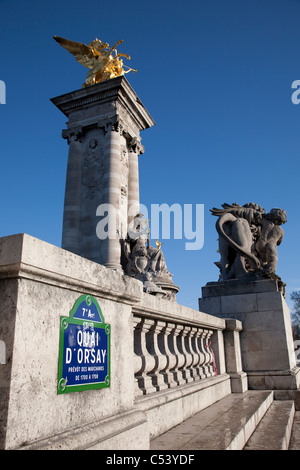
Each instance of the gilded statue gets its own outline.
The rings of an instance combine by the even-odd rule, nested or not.
[[[109,44],[103,42],[97,38],[88,45],[78,42],[73,41],[56,36],[53,38],[63,47],[74,56],[79,63],[90,69],[86,77],[83,87],[89,86],[97,83],[123,75],[131,71],[136,72],[136,70],[124,65],[121,57],[124,57],[130,61],[130,56],[126,54],[117,52],[116,47],[124,41],[120,39],[113,47],[109,47]],[[127,70],[123,70],[125,66]]]
[[[159,242],[156,238],[155,242],[158,249],[159,251],[161,248],[161,246],[165,243],[163,242]]]

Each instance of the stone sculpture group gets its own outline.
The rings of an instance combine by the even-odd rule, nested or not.
[[[216,228],[219,235],[219,250],[221,258],[219,262],[215,263],[220,268],[220,281],[225,281],[233,279],[244,279],[264,277],[268,277],[280,280],[276,273],[278,257],[277,251],[277,247],[281,242],[283,238],[284,232],[281,226],[287,221],[287,215],[284,210],[277,208],[273,208],[267,213],[260,205],[253,203],[248,203],[243,206],[235,203],[231,205],[227,204],[223,204],[221,209],[213,208],[211,211],[213,215],[218,217],[216,224]]]
[[[166,265],[165,258],[161,249],[161,243],[156,241],[157,248],[150,246],[150,230],[148,224],[148,220],[143,219],[143,214],[138,213],[132,223],[133,230],[129,230],[123,246],[123,251],[125,259],[124,270],[126,274],[143,282],[144,291],[153,295],[170,300],[175,300],[175,296],[179,289],[172,281],[172,277]]]

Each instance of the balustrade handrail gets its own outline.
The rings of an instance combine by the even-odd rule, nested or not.
[[[175,316],[174,313],[154,308],[148,307],[148,305],[146,309],[143,305],[132,305],[132,312],[134,316],[149,318],[156,320],[160,320],[168,322],[175,322],[187,326],[191,326],[200,327],[213,330],[224,330],[226,327],[226,320],[215,316],[204,313],[205,312],[196,311],[190,308],[186,307],[183,308],[183,312],[187,314],[183,316]],[[196,314],[199,318],[192,318],[192,314]],[[173,302],[167,302],[171,304]]]

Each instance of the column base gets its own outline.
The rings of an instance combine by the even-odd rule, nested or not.
[[[123,273],[123,269],[121,265],[120,264],[110,263],[104,263],[103,265],[108,268],[116,271],[120,273]]]

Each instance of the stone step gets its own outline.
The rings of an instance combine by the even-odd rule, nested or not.
[[[157,437],[150,442],[150,450],[241,450],[249,439],[253,432],[273,401],[273,391],[248,391],[242,394],[238,393],[229,395],[163,434]]]
[[[292,430],[289,447],[289,450],[300,450],[300,411],[297,410],[297,406],[296,405],[296,410],[294,418]]]
[[[260,422],[244,448],[244,450],[288,450],[295,412],[295,408],[294,401],[276,401],[275,399]]]
[[[299,389],[297,390],[274,390],[274,400],[293,400],[295,404],[295,411],[299,411],[300,409],[300,391]]]

